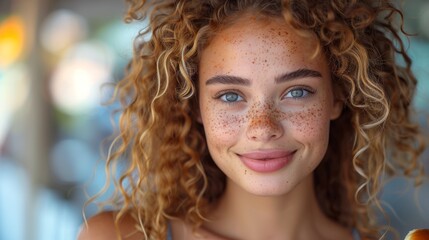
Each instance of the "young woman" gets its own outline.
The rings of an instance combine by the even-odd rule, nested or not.
[[[107,162],[108,169],[119,164],[126,167],[116,185],[118,195],[110,202],[118,211],[101,213],[90,219],[80,235],[80,239],[280,239],[379,239],[385,232],[375,221],[376,208],[381,210],[377,197],[384,176],[401,171],[408,176],[421,176],[422,168],[417,159],[422,150],[418,126],[411,122],[411,102],[417,82],[410,70],[410,61],[394,23],[395,16],[401,20],[401,12],[387,1],[340,1],[286,1],[241,0],[233,1],[204,0],[200,1],[181,0],[159,1],[130,0],[128,18],[141,19],[150,12],[149,26],[146,31],[152,37],[146,42],[136,39],[135,54],[124,80],[118,84],[116,95],[124,105],[120,123],[120,134],[112,146],[113,151]],[[396,55],[405,59],[405,68],[396,64]]]

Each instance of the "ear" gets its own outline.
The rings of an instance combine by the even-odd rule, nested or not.
[[[331,113],[330,119],[333,120],[337,119],[341,114],[344,106],[344,104],[343,100],[339,99],[334,99],[333,106]]]
[[[333,104],[331,113],[330,120],[335,120],[341,116],[346,100],[345,94],[341,91],[341,87],[337,83],[336,85],[334,81],[333,86]]]

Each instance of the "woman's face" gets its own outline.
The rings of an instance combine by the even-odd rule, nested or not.
[[[325,154],[328,144],[329,129],[330,121],[338,117],[341,111],[342,104],[334,99],[329,69],[325,57],[320,54],[312,58],[316,47],[316,40],[301,37],[280,20],[256,20],[249,17],[244,17],[233,25],[219,32],[202,52],[199,68],[199,99],[201,118],[210,154],[217,165],[226,175],[228,180],[251,193],[259,195],[279,195],[287,193],[306,178],[310,176]]]

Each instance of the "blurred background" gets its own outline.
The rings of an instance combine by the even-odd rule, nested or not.
[[[124,24],[122,19],[126,6],[121,0],[0,0],[0,240],[75,240],[82,221],[82,210],[84,202],[101,188],[105,182],[103,158],[100,154],[100,143],[112,133],[111,117],[114,106],[101,105],[110,96],[112,89],[103,85],[116,82],[122,77],[124,67],[132,55],[132,40],[144,23]],[[409,52],[413,59],[415,72],[420,82],[414,104],[417,110],[416,119],[428,132],[429,100],[429,0],[413,0],[403,2],[407,31],[418,34],[410,40]],[[415,189],[413,183],[399,177],[389,182],[383,190],[382,198],[392,225],[398,229],[402,237],[413,228],[429,228],[429,184],[427,180],[421,188]],[[97,209],[91,205],[85,209],[87,216],[93,215]],[[429,155],[427,150],[423,156],[425,167],[429,169]]]

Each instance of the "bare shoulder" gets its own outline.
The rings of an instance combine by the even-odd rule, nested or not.
[[[143,239],[143,235],[136,231],[136,222],[130,215],[126,215],[122,218],[120,220],[116,226],[115,222],[116,212],[102,212],[90,218],[87,222],[87,224],[84,223],[81,227],[80,234],[79,232],[78,240],[114,240],[119,239],[119,235],[123,240]]]

